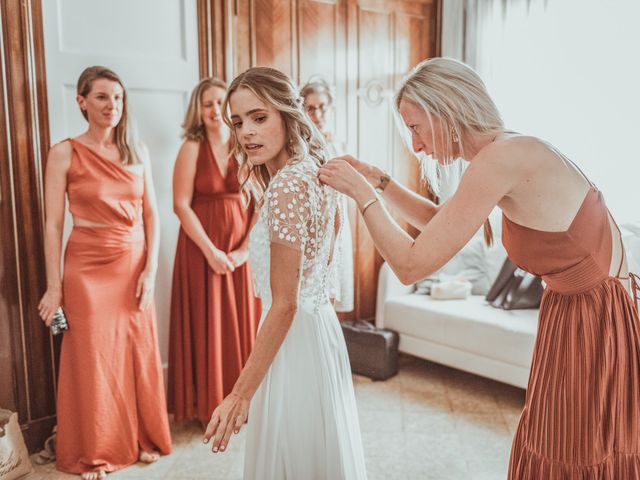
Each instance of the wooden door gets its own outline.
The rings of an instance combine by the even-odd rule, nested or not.
[[[433,1],[416,2],[410,1],[350,0],[348,6],[348,49],[349,53],[348,78],[349,146],[362,159],[388,171],[399,181],[418,191],[422,191],[417,161],[402,142],[392,112],[393,93],[397,84],[406,73],[421,60],[436,55],[437,2]],[[355,318],[371,320],[375,317],[378,272],[383,260],[374,247],[371,238],[361,217],[357,214],[355,225],[355,265],[356,305]]]
[[[235,9],[229,9],[231,20],[230,43],[218,54],[233,55],[233,70],[226,72],[228,80],[251,66],[261,65],[272,66],[288,74],[300,85],[313,76],[322,76],[335,88],[336,98],[332,125],[334,134],[346,143],[349,152],[392,173],[394,177],[417,191],[426,193],[419,179],[419,169],[415,159],[401,142],[392,114],[392,93],[402,76],[421,60],[436,55],[439,11],[439,0],[237,0]],[[354,245],[355,283],[355,310],[341,315],[342,319],[374,319],[378,271],[382,261],[353,203],[350,214]]]

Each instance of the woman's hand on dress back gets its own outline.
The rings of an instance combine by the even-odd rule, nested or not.
[[[38,310],[39,315],[45,323],[47,327],[49,327],[57,310],[61,304],[62,296],[61,289],[57,288],[48,288],[39,303]]]
[[[341,158],[337,158],[329,161],[320,168],[318,175],[319,180],[323,183],[346,195],[355,199],[359,193],[367,193],[371,188],[367,179],[351,165],[348,161]]]
[[[380,177],[384,174],[384,171],[377,167],[375,167],[368,163],[361,161],[354,157],[350,155],[346,155],[338,157],[332,160],[343,160],[353,167],[357,172],[364,176],[367,181],[375,188],[379,185],[380,181]]]
[[[234,271],[235,267],[224,252],[216,248],[214,248],[205,256],[209,265],[217,274],[223,275]]]
[[[249,401],[237,394],[231,392],[213,412],[209,423],[204,434],[203,441],[206,445],[213,436],[212,449],[214,453],[225,451],[229,442],[232,433],[239,433],[242,426],[246,421],[248,416]]]
[[[152,271],[145,269],[141,274],[138,280],[136,288],[136,296],[139,300],[139,304],[138,306],[139,310],[146,310],[150,305],[153,297],[153,293],[155,285],[155,271]]]
[[[247,248],[241,248],[231,252],[227,254],[228,259],[234,266],[236,268],[244,264],[248,260],[249,256],[249,252]]]

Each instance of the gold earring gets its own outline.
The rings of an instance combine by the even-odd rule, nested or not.
[[[460,139],[458,135],[453,126],[449,129],[451,130],[452,141],[455,143],[459,143]]]

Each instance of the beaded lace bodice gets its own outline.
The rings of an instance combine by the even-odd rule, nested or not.
[[[265,193],[264,201],[259,213],[259,217],[250,235],[250,262],[253,275],[255,292],[268,306],[271,302],[270,273],[270,243],[275,242],[300,250],[302,254],[298,295],[298,300],[312,300],[318,303],[330,297],[335,288],[337,278],[335,261],[336,254],[333,250],[334,240],[337,234],[336,225],[336,215],[339,208],[338,193],[329,187],[321,185],[317,177],[318,167],[310,157],[285,165],[273,176]],[[345,214],[341,211],[337,219],[342,219]]]

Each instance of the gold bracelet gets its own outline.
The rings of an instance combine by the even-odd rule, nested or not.
[[[376,202],[378,201],[378,197],[377,196],[372,199],[368,200],[363,206],[361,211],[361,215],[364,216],[365,213],[368,208]]]

